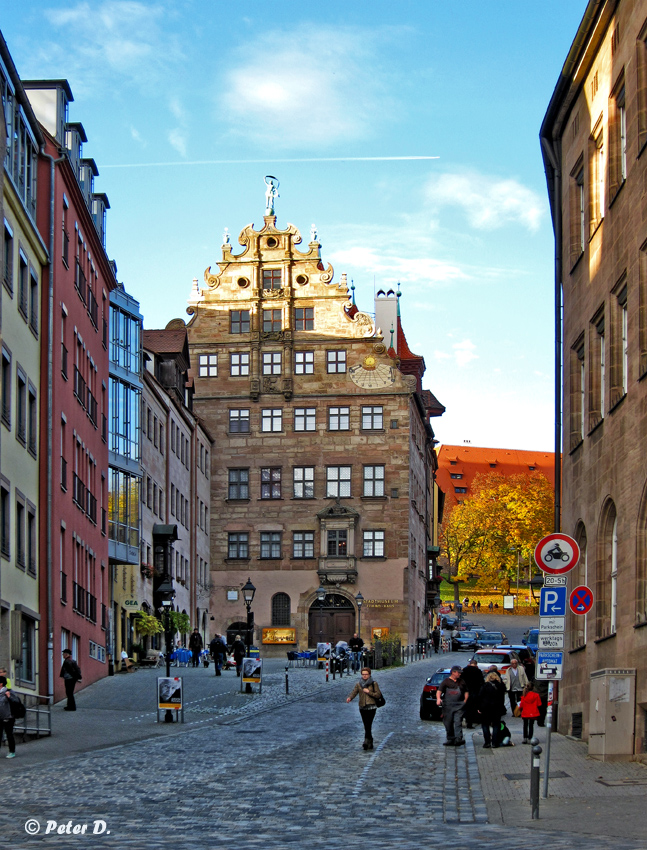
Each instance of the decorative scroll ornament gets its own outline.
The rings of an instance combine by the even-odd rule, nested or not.
[[[210,289],[214,290],[219,286],[220,282],[220,276],[215,274],[211,274],[211,265],[204,271],[204,278],[205,282]]]

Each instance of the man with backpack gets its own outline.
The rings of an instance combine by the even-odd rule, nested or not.
[[[227,651],[226,645],[220,635],[215,635],[210,644],[210,651],[214,660],[215,670],[215,676],[221,676],[221,670],[226,661]]]
[[[63,663],[60,674],[60,677],[64,679],[65,688],[67,699],[67,704],[64,710],[69,711],[76,711],[76,705],[74,697],[74,690],[77,682],[82,680],[81,670],[76,662],[72,657],[71,649],[67,648],[63,650]]]

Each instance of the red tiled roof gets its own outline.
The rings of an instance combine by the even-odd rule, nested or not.
[[[187,329],[175,329],[143,330],[143,347],[152,351],[158,354],[171,353],[179,353],[183,351],[187,342]]]

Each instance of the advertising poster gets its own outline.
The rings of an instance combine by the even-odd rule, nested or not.
[[[252,683],[260,684],[262,677],[262,660],[259,658],[255,658],[244,658],[242,666],[242,683]]]
[[[168,709],[181,710],[183,702],[182,683],[182,678],[178,677],[174,678],[158,677],[157,682],[158,688],[158,710],[164,710]]]
[[[331,643],[317,643],[317,658],[319,662],[323,662],[330,659],[331,649]]]

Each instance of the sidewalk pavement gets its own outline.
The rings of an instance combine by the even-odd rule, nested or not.
[[[522,743],[522,719],[506,716],[506,722],[510,729],[515,746],[484,750],[482,734],[475,731],[473,737],[489,822],[512,827],[527,827],[601,837],[645,839],[645,813],[647,805],[647,766],[633,762],[603,762],[589,758],[587,743],[554,733],[551,737],[550,769],[548,799],[542,797],[546,747],[546,728],[534,729],[543,751],[541,757],[540,811],[538,820],[532,821],[529,798],[531,747]]]

